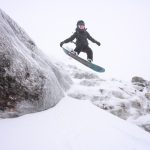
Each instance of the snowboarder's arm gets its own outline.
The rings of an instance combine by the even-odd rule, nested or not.
[[[94,43],[96,43],[99,47],[101,45],[100,42],[96,41],[87,31],[87,36],[88,34],[87,38]]]
[[[76,34],[75,32],[72,36],[67,39],[63,41],[63,43],[67,43],[72,41],[76,38]]]
[[[60,47],[62,47],[64,43],[67,43],[73,41],[76,37],[76,31],[72,36],[65,40],[60,43]]]

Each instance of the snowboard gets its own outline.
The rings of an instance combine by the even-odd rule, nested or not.
[[[76,60],[82,64],[97,72],[102,72],[100,73],[105,72],[105,69],[104,68],[93,63],[89,62],[78,56],[74,54],[70,51],[63,47],[62,47],[64,52],[69,56]]]

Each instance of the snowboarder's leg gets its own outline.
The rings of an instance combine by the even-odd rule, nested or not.
[[[77,52],[78,56],[81,51],[82,50],[81,47],[78,46],[73,50],[76,52]]]
[[[84,48],[84,51],[87,55],[87,60],[89,60],[93,61],[93,52],[91,48],[87,46],[87,47]]]

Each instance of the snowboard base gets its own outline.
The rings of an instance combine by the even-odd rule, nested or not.
[[[74,54],[70,51],[63,47],[62,47],[64,52],[69,56],[73,58],[82,64],[97,72],[102,72],[100,73],[105,72],[105,69],[104,68],[93,63],[89,62],[78,56]]]

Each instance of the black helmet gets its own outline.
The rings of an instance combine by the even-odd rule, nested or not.
[[[77,23],[77,27],[79,25],[85,25],[84,21],[83,20],[79,20]]]

